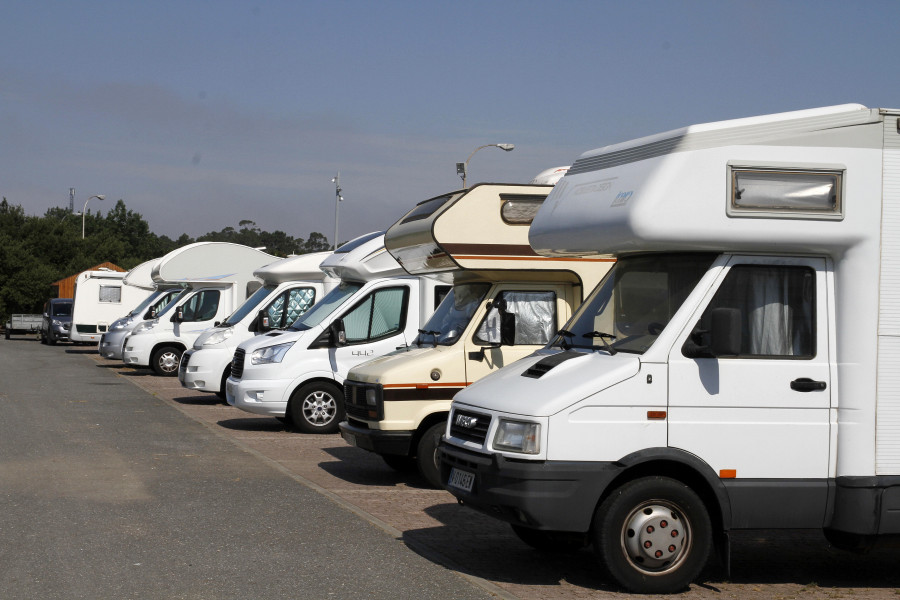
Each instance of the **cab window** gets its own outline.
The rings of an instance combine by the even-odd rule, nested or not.
[[[342,318],[346,337],[347,344],[360,344],[392,336],[401,332],[405,326],[406,313],[410,288],[404,286],[392,288],[383,288],[371,293]]]
[[[476,344],[531,345],[546,345],[556,333],[556,294],[550,291],[503,291],[491,302],[491,306],[478,328],[474,340]]]

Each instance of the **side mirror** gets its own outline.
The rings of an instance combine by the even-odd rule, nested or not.
[[[500,317],[500,331],[501,345],[515,345],[516,320],[516,315],[512,313],[501,312]]]
[[[474,360],[482,363],[485,359],[485,353],[487,349],[491,349],[500,348],[502,344],[493,343],[483,346],[478,350],[469,352],[468,355],[469,360]]]
[[[256,321],[256,330],[261,333],[263,333],[271,330],[270,321],[266,309],[263,309],[258,312],[258,315]]]
[[[339,347],[347,344],[345,329],[343,319],[337,319],[331,323],[329,327],[329,331],[331,335],[331,339],[332,345]]]
[[[714,356],[735,356],[740,354],[742,345],[742,338],[741,315],[739,310],[734,308],[716,308],[711,311],[710,348]]]
[[[183,307],[178,307],[180,308],[177,308],[170,320],[173,322],[182,322],[184,319]]]

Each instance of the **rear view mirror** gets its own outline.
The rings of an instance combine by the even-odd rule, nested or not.
[[[343,346],[347,344],[345,330],[343,320],[341,319],[337,319],[330,324],[329,329],[331,333],[331,341],[334,346]]]
[[[711,311],[710,348],[714,356],[735,356],[740,354],[742,345],[741,312],[736,308],[716,308]]]
[[[514,313],[500,312],[500,333],[501,345],[515,345],[516,321],[516,316]]]
[[[271,330],[270,320],[266,309],[261,309],[258,314],[256,321],[256,328],[258,332],[263,333]]]
[[[182,322],[184,318],[183,307],[178,307],[170,320],[173,322]]]

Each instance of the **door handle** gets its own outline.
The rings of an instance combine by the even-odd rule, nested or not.
[[[790,384],[791,389],[797,391],[802,392],[821,391],[826,389],[827,385],[825,381],[818,381],[808,378],[799,378],[792,381]]]

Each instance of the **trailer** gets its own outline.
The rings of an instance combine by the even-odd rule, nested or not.
[[[5,325],[5,337],[8,341],[12,335],[19,335],[36,334],[40,332],[42,319],[42,314],[12,314]]]

